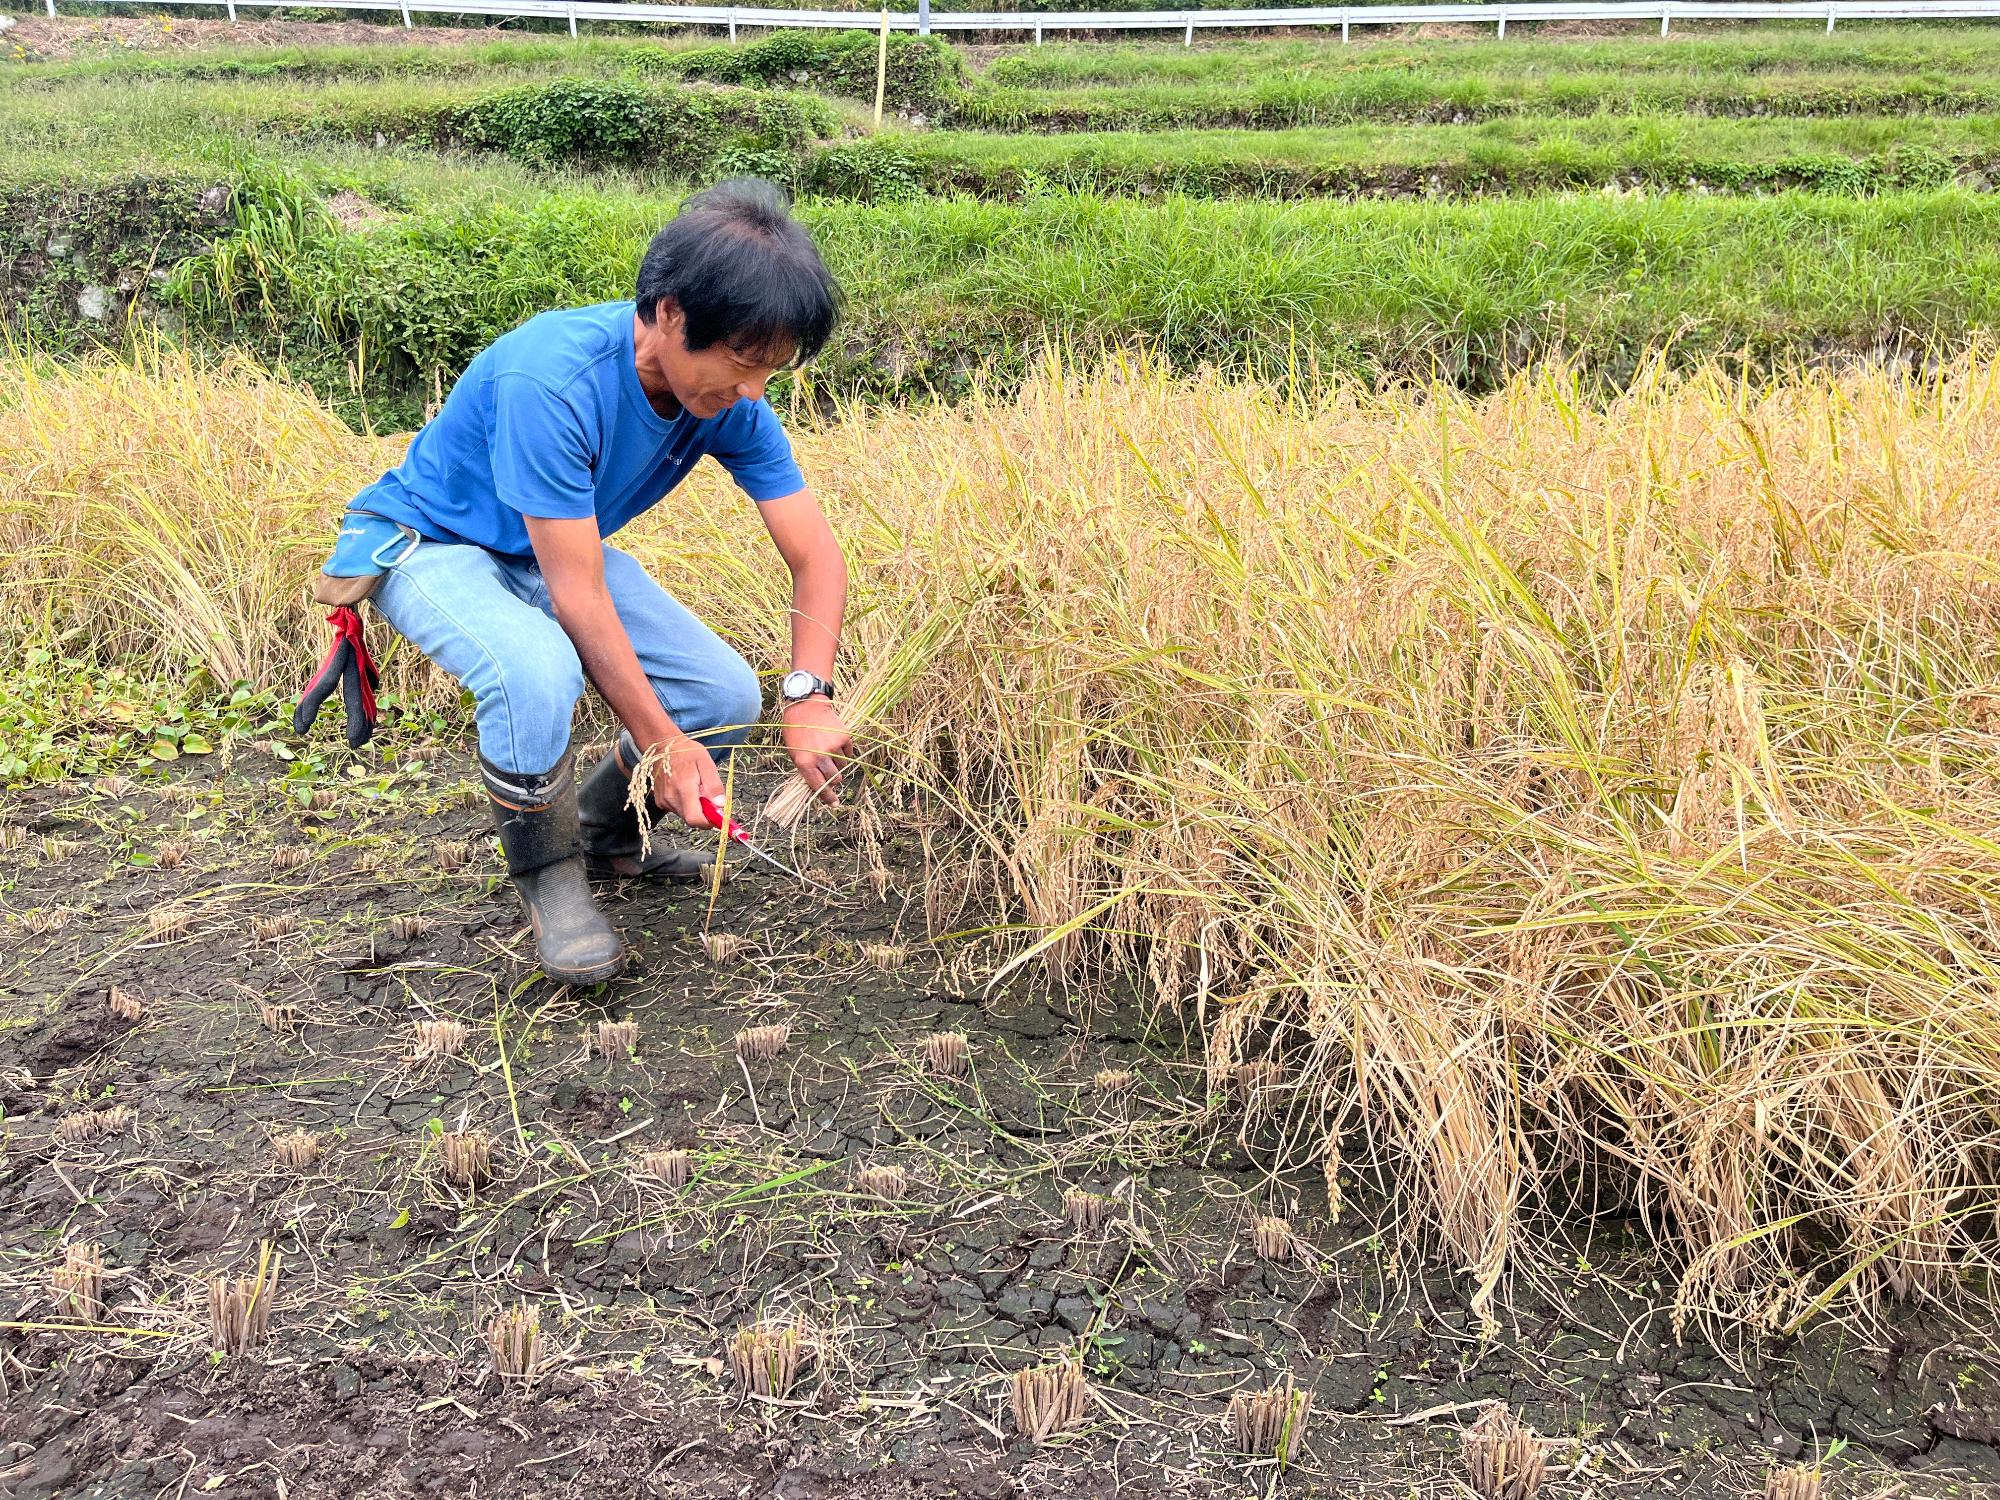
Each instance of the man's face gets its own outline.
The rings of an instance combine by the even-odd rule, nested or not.
[[[721,341],[697,352],[686,347],[684,316],[669,304],[663,304],[655,324],[658,365],[681,406],[698,418],[712,418],[740,400],[760,400],[772,375],[789,361],[789,351],[740,351]]]

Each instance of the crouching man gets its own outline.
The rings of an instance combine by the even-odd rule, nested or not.
[[[723,801],[718,765],[762,714],[758,678],[744,660],[607,538],[668,495],[704,454],[718,460],[757,508],[792,577],[791,667],[779,687],[783,743],[804,780],[830,802],[851,736],[833,702],[833,666],[848,587],[844,559],[763,391],[775,371],[815,356],[836,324],[838,290],[809,237],[771,184],[736,180],[694,195],[648,246],[632,300],[547,312],[502,336],[473,360],[398,466],[353,499],[348,519],[410,538],[371,594],[380,616],[474,696],[481,765],[509,871],[527,909],[544,973],[559,982],[602,982],[622,969],[622,941],[593,903],[586,875],[691,877],[709,855],[654,844],[643,856],[638,816],[628,807],[629,782],[644,750],[664,747],[654,805],[706,829],[702,798]],[[614,749],[578,784],[569,747],[573,710],[588,680],[624,725]]]

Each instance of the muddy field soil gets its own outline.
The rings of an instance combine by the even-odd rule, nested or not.
[[[1498,1327],[1482,1327],[1454,1270],[1388,1223],[1378,1181],[1342,1180],[1337,1214],[1319,1170],[1265,1172],[1277,1131],[1258,1100],[1212,1095],[1176,1022],[1020,977],[989,987],[993,948],[961,934],[985,923],[968,868],[880,809],[772,837],[838,894],[736,862],[717,885],[601,887],[637,958],[629,978],[587,993],[540,980],[462,752],[389,749],[385,774],[313,777],[259,747],[125,776],[12,792],[0,804],[0,1131],[0,1492],[15,1496],[1128,1496],[1467,1494],[1461,1430],[1497,1401],[1552,1440],[1548,1496],[1755,1495],[1772,1460],[1829,1453],[1829,1496],[2000,1496],[2000,1389],[1990,1334],[1926,1316],[1880,1331],[1825,1324],[1801,1342],[1721,1354],[1674,1338],[1664,1308],[1671,1276],[1631,1225],[1602,1222],[1565,1249],[1561,1284],[1516,1287]],[[1229,1398],[1289,1377],[1314,1397],[1302,1450],[1285,1469],[1231,1452]],[[1008,1401],[1012,1372],[1080,1353],[1090,1386],[1084,1425],[1038,1447],[1018,1437]],[[731,1334],[761,1319],[802,1321],[807,1355],[784,1399],[745,1399],[724,1360]],[[211,1351],[210,1278],[254,1275],[268,1245],[280,1259],[266,1342],[238,1356]],[[527,1305],[540,1315],[539,1369],[503,1378],[486,1335],[494,1317]],[[64,1300],[50,1276],[75,1241],[102,1247],[102,1310]],[[790,1028],[770,1057],[740,1038],[750,1027]]]

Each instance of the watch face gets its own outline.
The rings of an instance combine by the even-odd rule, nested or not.
[[[789,672],[781,681],[781,695],[788,699],[794,699],[808,696],[816,690],[817,681],[811,673],[801,670]]]

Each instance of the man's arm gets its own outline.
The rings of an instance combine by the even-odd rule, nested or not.
[[[758,504],[758,511],[791,574],[793,585],[791,612],[791,666],[831,681],[845,609],[848,582],[845,558],[811,490],[804,490]],[[828,804],[837,801],[838,759],[853,752],[852,737],[835,705],[817,696],[783,707],[783,739],[791,760],[808,785]]]
[[[551,519],[528,515],[524,518],[534,553],[547,586],[554,615],[576,649],[586,675],[643,749],[665,742],[669,748],[665,785],[655,782],[654,799],[698,829],[708,826],[699,804],[704,794],[720,804],[725,790],[707,748],[680,732],[662,707],[618,616],[604,577],[602,544],[596,519]]]

